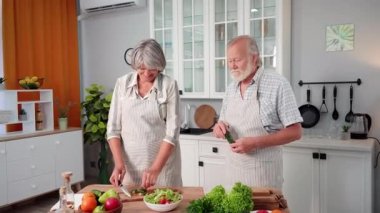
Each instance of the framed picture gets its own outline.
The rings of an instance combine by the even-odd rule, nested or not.
[[[354,24],[343,24],[339,25],[331,25],[326,27],[326,51],[344,51],[353,50],[354,48]]]

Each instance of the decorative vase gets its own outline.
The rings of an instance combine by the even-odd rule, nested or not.
[[[66,130],[68,125],[68,119],[66,118],[59,118],[59,129],[62,130]]]
[[[341,140],[349,140],[350,138],[350,132],[341,132]]]

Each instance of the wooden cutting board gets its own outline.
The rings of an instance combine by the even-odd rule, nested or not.
[[[212,106],[208,105],[200,105],[196,110],[194,116],[194,120],[198,127],[203,129],[207,129],[211,128],[215,124],[216,118],[216,112],[214,108]]]
[[[282,193],[276,190],[265,188],[252,188],[252,199],[254,203],[254,210],[264,209],[268,210],[281,209],[286,209],[287,205],[286,201],[283,196]]]

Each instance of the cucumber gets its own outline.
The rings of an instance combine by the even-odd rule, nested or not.
[[[231,144],[235,142],[231,135],[229,131],[226,131],[225,136],[224,134],[225,138],[226,140],[227,138],[227,141]]]

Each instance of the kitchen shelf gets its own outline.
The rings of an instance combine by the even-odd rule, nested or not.
[[[11,111],[10,120],[6,123],[0,124],[0,137],[11,135],[19,135],[32,133],[37,132],[50,131],[54,129],[53,104],[53,91],[50,89],[38,89],[34,90],[0,90],[0,110],[7,110]],[[44,128],[41,130],[37,130],[36,125],[35,114],[39,107],[44,116]],[[25,109],[27,116],[27,120],[19,120],[18,116],[21,109]]]

